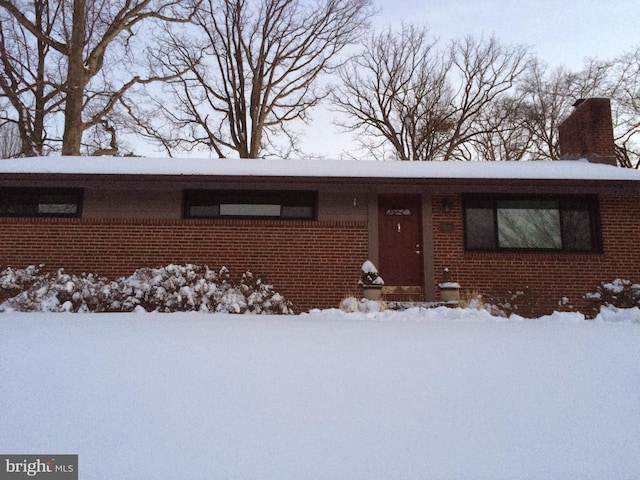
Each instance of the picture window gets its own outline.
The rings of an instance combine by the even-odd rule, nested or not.
[[[464,198],[465,248],[472,251],[515,250],[570,251],[590,252],[599,251],[601,247],[597,201],[594,196],[510,196],[488,195],[469,195]]]

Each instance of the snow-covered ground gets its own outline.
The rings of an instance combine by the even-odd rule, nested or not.
[[[295,316],[269,316],[206,314],[0,314],[0,453],[78,454],[80,479],[221,479],[640,479],[640,310],[609,311],[591,322],[576,314],[559,314],[535,320],[495,318],[482,311],[438,308],[364,314],[327,311]]]

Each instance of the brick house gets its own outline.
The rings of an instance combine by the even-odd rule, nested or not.
[[[77,273],[89,271],[110,277],[127,275],[137,268],[178,263],[206,264],[215,268],[225,265],[236,275],[248,269],[260,275],[295,303],[299,311],[337,306],[343,297],[358,294],[359,268],[365,259],[373,260],[385,280],[385,298],[440,301],[439,285],[447,275],[464,289],[499,297],[515,291],[524,291],[530,314],[550,313],[564,296],[577,308],[583,308],[582,296],[603,281],[621,278],[640,281],[640,172],[616,167],[609,100],[591,98],[579,104],[561,127],[561,147],[565,160],[525,162],[409,162],[106,158],[51,157],[0,161],[0,267],[43,264]]]

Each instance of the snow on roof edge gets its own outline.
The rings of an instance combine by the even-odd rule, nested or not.
[[[295,160],[273,159],[190,159],[133,157],[34,157],[27,158],[0,160],[0,177],[4,174],[38,174],[119,175],[190,176],[219,176],[335,178],[374,178],[401,179],[405,178],[440,179],[544,179],[640,181],[640,171],[608,165],[590,163],[586,159],[555,161],[548,160],[530,161],[469,162],[465,161],[427,162],[344,160]]]

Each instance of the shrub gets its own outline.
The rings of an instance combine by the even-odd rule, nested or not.
[[[36,266],[33,265],[22,269],[8,267],[0,272],[0,303],[10,298],[31,287],[41,276],[40,272],[43,266],[44,265]]]
[[[120,311],[124,312],[142,309],[146,311],[172,312],[183,311],[242,313],[264,313],[293,314],[292,304],[267,284],[250,272],[245,273],[238,284],[232,283],[230,272],[224,266],[218,273],[205,266],[172,264],[161,268],[141,268],[128,277],[124,277],[112,282],[92,274],[70,275],[61,269],[54,274],[41,274],[39,268],[31,267],[22,270],[8,269],[0,273],[0,291],[9,292],[13,295],[0,304],[0,311],[93,312]]]
[[[599,314],[602,307],[629,308],[640,307],[640,284],[634,284],[632,281],[623,279],[616,279],[611,282],[603,282],[597,287],[595,292],[585,294],[584,298],[587,302],[588,308],[587,314],[590,318],[594,318]]]
[[[525,317],[533,314],[529,287],[524,287],[521,289],[509,290],[501,294],[490,295],[484,294],[479,294],[476,290],[471,293],[471,297],[467,300],[463,300],[463,304],[468,303],[470,308],[484,309],[494,316],[508,318],[513,314],[517,314]]]
[[[243,297],[246,298],[246,308],[256,313],[268,313],[293,314],[293,305],[280,294],[274,290],[273,286],[264,283],[261,278],[254,276],[249,270],[242,275],[240,282],[239,289]]]
[[[371,261],[367,260],[362,264],[361,268],[361,272],[360,279],[358,283],[361,286],[380,286],[384,285],[384,281],[380,275],[375,265]]]
[[[478,290],[472,289],[474,290],[467,290],[460,292],[460,299],[458,303],[458,307],[465,309],[467,308],[480,310],[484,309],[488,309],[484,301],[483,296]]]
[[[36,311],[51,312],[102,312],[108,309],[109,299],[113,294],[113,284],[102,278],[89,274],[83,274],[82,276],[70,275],[60,269],[54,274],[39,274],[28,280],[29,287],[3,303],[0,310],[12,310],[30,312]]]
[[[137,308],[142,308],[147,311],[173,312],[180,311],[197,311],[206,312],[215,311],[218,275],[206,266],[184,265],[171,265],[161,268],[141,268],[128,277],[117,280],[119,298],[112,298],[111,310],[131,311]]]

